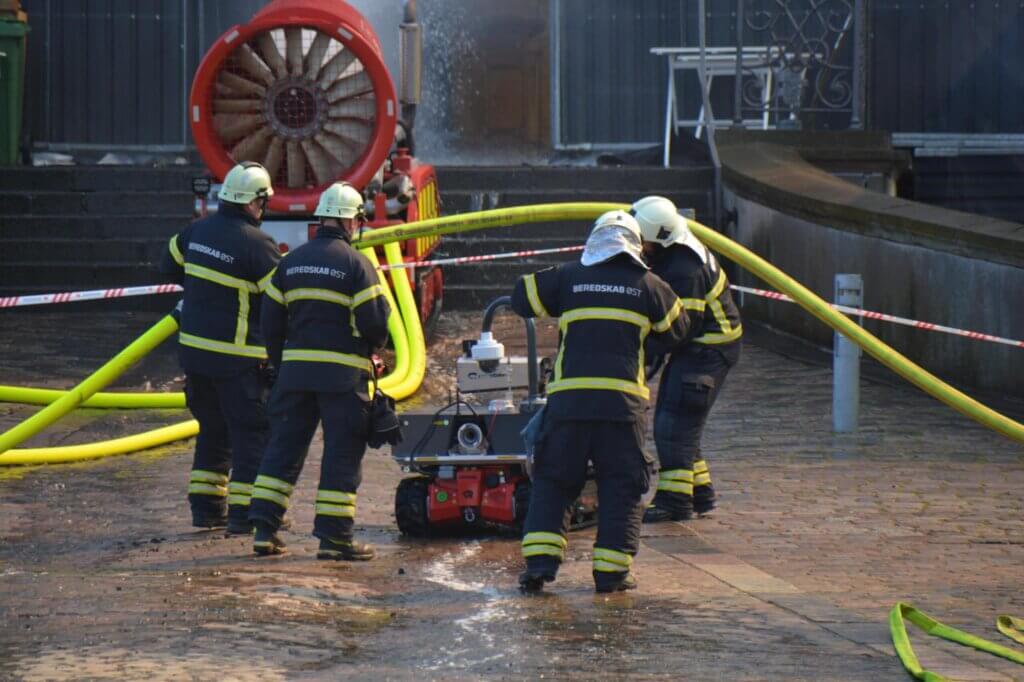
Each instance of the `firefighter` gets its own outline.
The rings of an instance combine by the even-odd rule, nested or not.
[[[361,481],[361,464],[367,445],[370,355],[386,343],[389,307],[377,274],[368,260],[350,245],[353,233],[362,217],[363,197],[348,183],[337,183],[324,190],[315,213],[321,223],[313,239],[285,256],[268,285],[262,311],[263,331],[270,360],[279,372],[268,408],[272,429],[271,441],[254,486],[250,518],[255,526],[254,551],[259,555],[282,554],[284,545],[277,533],[318,423],[322,421],[324,442],[319,489],[316,494],[314,535],[320,539],[318,559],[369,560],[375,555],[372,547],[352,539],[357,490]]]
[[[689,322],[686,342],[670,355],[660,381],[654,423],[654,435],[660,466],[656,493],[645,514],[644,521],[685,520],[694,514],[707,514],[715,507],[715,494],[707,463],[701,451],[702,434],[708,415],[718,396],[729,372],[740,357],[742,326],[738,309],[733,301],[727,276],[714,256],[692,233],[672,202],[664,197],[650,196],[635,202],[631,212],[638,221],[644,241],[644,250],[653,271],[667,282],[681,299]]]
[[[185,372],[185,393],[189,409],[200,425],[188,489],[193,526],[203,528],[227,528],[228,534],[245,534],[252,531],[247,519],[251,490],[270,432],[264,408],[267,389],[266,354],[259,331],[260,296],[281,256],[273,239],[259,229],[268,202],[273,193],[270,175],[261,165],[247,161],[230,169],[218,194],[219,208],[216,213],[196,221],[171,238],[160,265],[161,272],[184,287],[179,320],[179,360]]]
[[[541,431],[535,451],[532,491],[521,546],[527,569],[519,578],[524,592],[541,592],[544,583],[553,581],[566,550],[569,512],[585,481],[589,462],[594,465],[599,497],[599,526],[593,553],[593,576],[597,592],[629,590],[637,585],[629,570],[639,547],[639,532],[643,512],[642,497],[649,488],[654,461],[643,449],[648,389],[645,384],[645,342],[656,354],[672,349],[686,333],[686,319],[671,288],[648,270],[642,259],[640,232],[636,220],[623,211],[612,211],[597,218],[580,260],[521,277],[514,289],[511,305],[521,317],[559,317],[560,341]]]

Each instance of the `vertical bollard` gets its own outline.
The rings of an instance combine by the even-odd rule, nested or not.
[[[859,410],[859,382],[861,349],[840,333],[834,332],[834,339],[833,429],[838,433],[849,433],[857,430]],[[863,284],[861,274],[836,274],[835,279],[835,291],[834,300],[837,304],[860,308],[863,304]]]

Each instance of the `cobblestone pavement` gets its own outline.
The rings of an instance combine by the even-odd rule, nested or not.
[[[126,678],[177,679],[410,679],[503,677],[908,680],[888,643],[887,611],[898,600],[911,602],[945,622],[997,641],[996,614],[1024,615],[1023,448],[980,427],[913,389],[864,383],[860,432],[840,437],[830,431],[830,371],[748,344],[711,419],[705,451],[723,503],[713,515],[690,522],[646,527],[637,567],[639,591],[606,597],[592,593],[589,557],[592,530],[572,534],[568,563],[546,596],[526,599],[514,590],[521,559],[514,539],[476,538],[411,541],[398,536],[391,513],[393,490],[402,473],[382,452],[369,452],[358,511],[361,534],[377,546],[380,558],[366,565],[315,562],[315,541],[309,537],[320,443],[318,438],[292,506],[296,531],[285,534],[291,553],[279,559],[252,559],[247,540],[191,531],[183,508],[190,444],[100,461],[50,467],[0,469],[0,679]],[[5,318],[0,333],[4,383],[64,385],[117,350],[110,337],[127,340],[153,320],[125,315],[92,331],[85,317],[38,315]],[[1024,679],[1021,666],[911,632],[924,666],[959,679]],[[180,412],[81,411],[33,443],[73,442],[137,431],[183,418]],[[432,354],[422,408],[443,399],[458,340],[473,335],[476,317],[446,316]],[[122,387],[174,387],[173,353],[165,348],[123,378]],[[8,428],[33,408],[0,405],[0,427]],[[516,328],[506,321],[495,328],[501,339]],[[540,336],[551,347],[550,326]]]

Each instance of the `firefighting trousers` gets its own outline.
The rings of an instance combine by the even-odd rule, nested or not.
[[[361,464],[366,448],[369,404],[353,392],[336,393],[274,390],[268,407],[271,423],[271,440],[254,485],[249,519],[275,528],[279,527],[306,458],[311,440],[318,424],[322,421],[324,444],[319,488],[316,495],[314,533],[316,537],[343,542],[352,540],[357,490],[361,482]]]
[[[230,517],[243,521],[247,516],[252,486],[269,438],[269,425],[265,411],[266,385],[263,372],[256,367],[239,374],[222,378],[196,373],[186,373],[185,392],[187,405],[200,426],[188,488],[190,504],[194,512],[212,516],[224,515],[226,505]]]
[[[642,497],[649,490],[654,461],[643,449],[644,430],[642,422],[609,422],[562,420],[544,424],[543,434],[536,447],[530,503],[524,527],[522,550],[529,571],[555,575],[566,551],[567,535],[572,508],[586,481],[589,463],[593,465],[598,489],[598,528],[593,557],[593,568],[596,581],[621,579],[629,572],[633,558],[638,551],[641,522],[643,514]]]
[[[658,477],[656,505],[676,496],[692,497],[696,493],[699,498],[702,492],[712,494],[710,473],[701,451],[701,442],[706,421],[732,366],[718,349],[694,344],[673,356],[661,377],[654,420],[654,436],[660,467]]]

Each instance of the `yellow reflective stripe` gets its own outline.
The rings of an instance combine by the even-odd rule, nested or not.
[[[251,499],[256,500],[264,500],[272,502],[286,509],[289,503],[289,496],[276,491],[260,487],[254,489]]]
[[[547,391],[550,394],[566,390],[584,390],[588,389],[601,390],[614,390],[636,395],[644,399],[649,399],[650,391],[646,386],[633,382],[619,379],[595,377],[577,377],[566,379],[559,379],[549,384]]]
[[[609,573],[622,573],[630,571],[628,567],[624,567],[618,564],[601,560],[594,558],[592,567],[593,571]]]
[[[522,545],[537,544],[543,544],[554,545],[563,548],[567,547],[567,542],[566,538],[559,534],[547,532],[532,532],[526,534],[522,541]]]
[[[677,298],[670,310],[662,320],[653,324],[652,329],[656,332],[663,332],[667,331],[679,316],[683,308],[683,304],[682,300]]]
[[[282,305],[285,305],[285,300],[281,291],[271,282],[267,284],[266,288],[263,292],[273,300]]]
[[[722,344],[732,342],[738,339],[742,336],[742,326],[740,325],[733,329],[729,332],[720,334],[716,333],[705,334],[695,339],[694,342],[704,344]]]
[[[689,298],[683,298],[681,299],[684,309],[703,312],[707,306],[707,302],[703,299]]]
[[[316,497],[316,502],[324,502],[346,504],[355,505],[357,496],[355,493],[350,493],[331,490],[319,490]]]
[[[184,258],[177,244],[177,235],[171,237],[169,244],[169,252],[176,263],[180,266],[184,265]]]
[[[706,295],[705,300],[709,303],[716,301],[723,292],[727,283],[727,279],[724,270],[719,270],[719,276],[715,285],[710,292]]]
[[[629,554],[617,550],[595,547],[593,553],[594,560],[601,560],[620,565],[628,569],[631,565],[633,561],[633,557]]]
[[[692,495],[693,491],[693,484],[684,482],[671,480],[659,480],[657,486],[657,490]]]
[[[352,307],[354,308],[378,296],[383,295],[383,290],[378,283],[358,292],[352,297],[351,302]]]
[[[563,332],[570,323],[582,320],[605,320],[625,322],[638,326],[645,332],[651,328],[651,323],[649,319],[638,313],[626,309],[614,308],[594,307],[590,308],[578,308],[567,312],[560,317],[559,325]]]
[[[264,291],[270,283],[272,277],[276,271],[277,267],[273,268],[265,275],[257,281],[257,287],[260,292]]]
[[[550,545],[528,545],[523,547],[521,552],[523,557],[539,556],[543,555],[552,556],[559,558],[564,558],[564,549]]]
[[[524,277],[524,283],[528,301],[535,315],[539,317],[551,317],[541,301],[537,289],[535,274],[529,274]]]
[[[702,459],[694,461],[693,470],[696,474],[697,473],[707,472],[709,470],[706,461]]]
[[[659,480],[673,480],[687,482],[692,482],[694,479],[694,471],[683,469],[673,469],[671,470],[663,470],[659,472]]]
[[[302,361],[334,363],[370,371],[370,364],[368,358],[346,353],[311,349],[285,349],[282,355],[282,361]]]
[[[731,333],[732,327],[725,313],[720,301],[716,300],[709,303],[709,307],[711,308],[713,315],[722,333]]]
[[[267,358],[266,352],[263,347],[238,344],[209,339],[181,332],[179,336],[179,344],[210,351],[233,355],[263,359]]]
[[[207,483],[197,482],[189,483],[188,490],[188,494],[197,494],[214,496],[219,497],[225,497],[228,495],[226,487],[212,485]]]
[[[206,470],[193,469],[190,474],[190,482],[205,482],[217,485],[226,485],[229,479],[228,475]]]
[[[298,288],[284,292],[283,296],[286,303],[290,303],[297,300],[317,300],[334,303],[348,307],[352,306],[352,299],[348,296],[332,290],[319,288]]]
[[[228,499],[228,505],[245,506],[250,506],[251,502],[251,496],[246,494],[229,494]]]
[[[315,513],[318,515],[338,517],[349,518],[354,518],[355,514],[355,510],[354,506],[348,505],[337,505],[325,503],[317,503],[315,506]]]
[[[248,291],[239,288],[238,293],[239,302],[235,336],[235,345],[244,346],[248,335],[248,319],[250,307],[250,295]]]
[[[259,287],[255,283],[237,278],[197,264],[191,263],[186,263],[184,267],[185,273],[192,276],[214,282],[230,288],[241,289],[254,293],[259,293]]]
[[[286,494],[290,494],[294,490],[294,486],[283,480],[274,477],[263,475],[258,475],[254,483],[254,487],[261,487],[279,491]]]
[[[231,482],[228,486],[229,491],[232,493],[247,494],[251,494],[253,489],[253,485],[244,483],[236,482]]]
[[[706,473],[696,474],[694,481],[694,486],[710,485],[711,481],[710,473]]]

